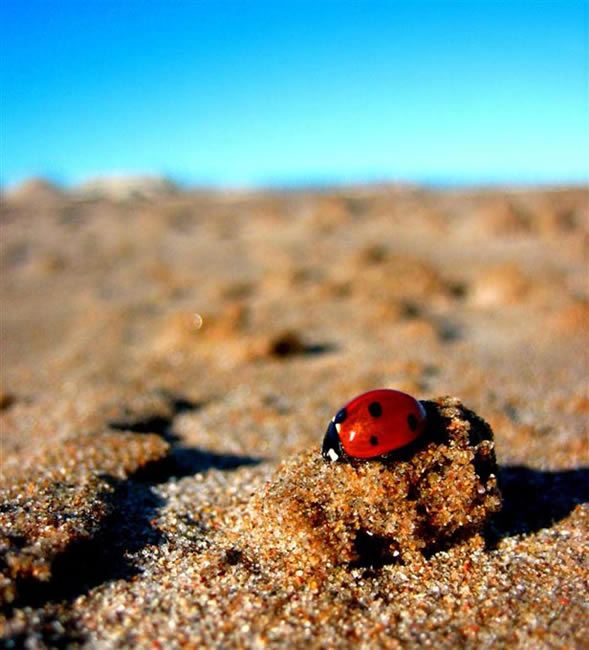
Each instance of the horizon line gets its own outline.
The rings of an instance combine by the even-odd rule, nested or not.
[[[422,177],[400,177],[380,175],[312,175],[239,182],[229,182],[188,176],[181,174],[150,172],[106,172],[96,175],[90,175],[79,180],[63,180],[60,175],[44,174],[31,174],[7,183],[0,179],[0,194],[11,193],[26,185],[36,181],[46,183],[67,193],[83,190],[92,185],[111,182],[164,182],[169,184],[171,189],[182,191],[198,190],[223,191],[274,191],[335,189],[345,187],[355,187],[360,188],[384,186],[443,189],[475,188],[556,187],[583,187],[589,185],[589,172],[582,178],[577,176],[554,178],[530,175],[522,175],[518,177],[483,175],[476,177],[452,174],[446,175],[426,175]]]

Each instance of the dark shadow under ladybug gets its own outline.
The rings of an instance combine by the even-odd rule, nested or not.
[[[589,502],[589,467],[584,467],[572,470],[550,471],[538,470],[524,466],[504,466],[499,468],[499,484],[503,497],[503,509],[493,517],[487,535],[487,545],[494,549],[503,538],[521,534],[530,534],[551,526],[568,516],[577,505]]]

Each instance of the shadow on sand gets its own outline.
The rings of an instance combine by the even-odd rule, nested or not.
[[[579,504],[589,501],[589,468],[581,468],[573,470],[551,471],[542,471],[523,466],[504,466],[499,469],[499,483],[503,496],[503,509],[493,519],[488,539],[492,548],[503,538],[519,534],[532,533],[552,525],[565,517]]]

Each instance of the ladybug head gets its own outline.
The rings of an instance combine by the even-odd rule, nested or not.
[[[333,462],[347,458],[347,455],[343,448],[339,435],[340,424],[345,420],[347,413],[345,408],[342,408],[330,422],[324,437],[322,449],[322,455],[324,459]]]

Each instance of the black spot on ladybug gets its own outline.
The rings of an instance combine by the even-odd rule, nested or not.
[[[368,407],[368,410],[371,416],[376,418],[381,416],[382,414],[382,407],[380,403],[381,402],[374,401],[376,402],[371,402]]]
[[[418,423],[416,416],[412,413],[408,415],[407,420],[409,426],[412,431],[414,431],[417,429]]]
[[[370,439],[370,444],[373,446],[378,446],[378,438],[375,436],[371,436]]]
[[[335,415],[334,422],[335,424],[344,422],[347,417],[347,412],[345,408],[343,408]]]

